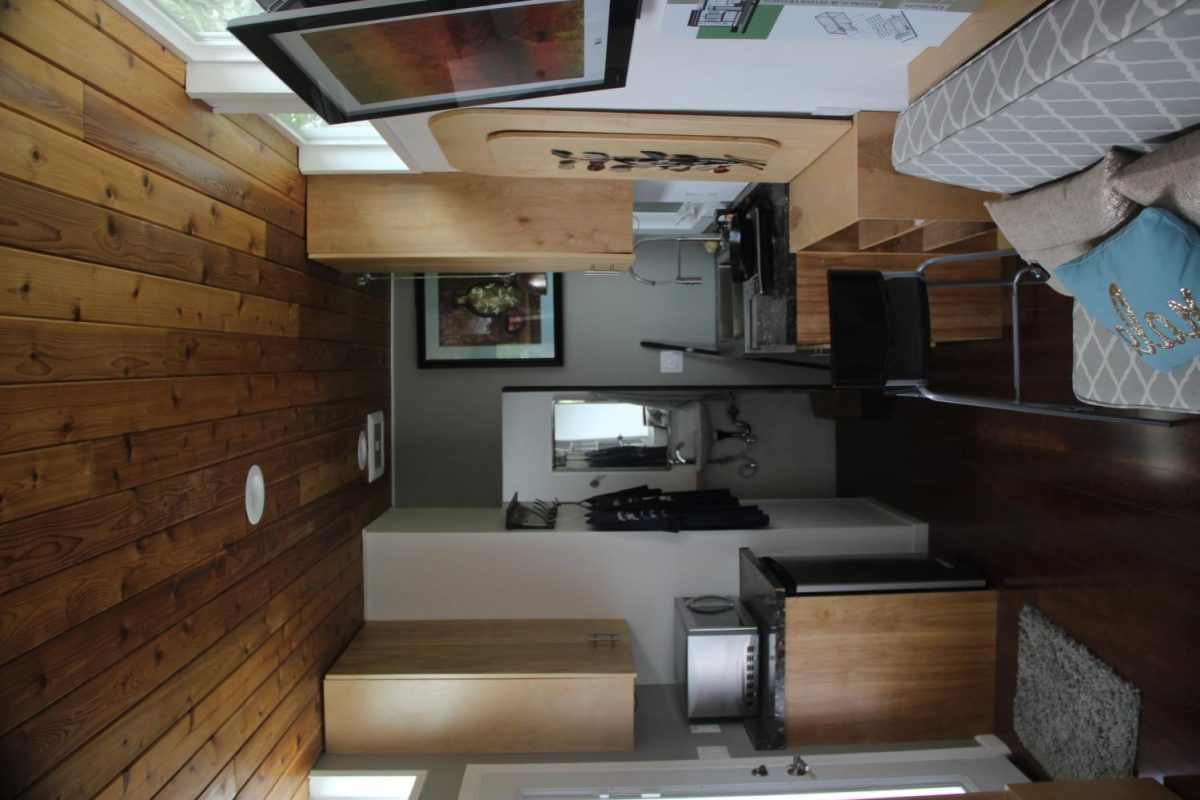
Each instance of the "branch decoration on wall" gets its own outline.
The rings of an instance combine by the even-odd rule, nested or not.
[[[721,157],[706,157],[687,154],[669,154],[661,151],[647,150],[640,151],[641,155],[611,155],[602,152],[584,151],[577,155],[572,150],[552,149],[550,154],[558,159],[558,168],[564,170],[575,169],[577,164],[583,163],[588,171],[597,172],[608,169],[614,172],[628,172],[641,169],[654,169],[673,172],[708,171],[717,174],[728,173],[733,167],[746,167],[761,171],[766,165],[765,161],[739,157],[727,154]]]

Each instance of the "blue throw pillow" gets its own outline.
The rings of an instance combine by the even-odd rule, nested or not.
[[[1085,255],[1058,268],[1054,272],[1095,319],[1137,350],[1149,366],[1166,372],[1200,357],[1200,231],[1171,213],[1159,208],[1147,208],[1125,227]]]

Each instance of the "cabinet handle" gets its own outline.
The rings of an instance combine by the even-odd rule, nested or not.
[[[619,634],[611,633],[589,633],[589,640],[593,646],[601,644],[608,644],[615,647],[619,643],[620,639]]]

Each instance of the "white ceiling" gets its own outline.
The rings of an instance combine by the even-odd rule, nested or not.
[[[812,113],[818,109],[855,110],[900,110],[907,105],[906,66],[926,45],[808,42],[792,40],[728,41],[662,37],[659,33],[665,0],[646,0],[636,27],[627,84],[624,88],[505,103],[505,107],[530,107],[651,111],[732,112],[789,114]],[[387,119],[383,123],[423,171],[451,170],[427,127],[428,113]]]

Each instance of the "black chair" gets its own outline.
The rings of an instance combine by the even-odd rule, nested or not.
[[[835,388],[881,389],[900,396],[919,397],[936,402],[1047,415],[1164,426],[1172,425],[1172,421],[1111,414],[1092,406],[1025,402],[1021,397],[1019,285],[1046,283],[1050,275],[1038,266],[1024,266],[1010,279],[947,281],[927,281],[923,275],[929,266],[994,259],[1017,255],[1013,249],[937,257],[926,260],[914,272],[890,272],[832,269],[828,271],[828,294],[830,318],[831,381]],[[1013,399],[933,392],[929,387],[929,353],[932,345],[928,291],[981,286],[1006,286],[1011,288],[1013,365]]]

